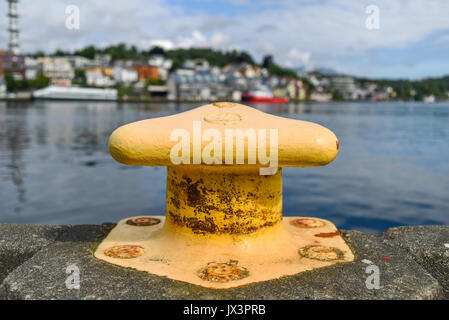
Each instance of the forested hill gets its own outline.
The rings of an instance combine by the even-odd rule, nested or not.
[[[55,56],[77,55],[92,59],[97,54],[110,54],[113,60],[126,59],[130,59],[138,61],[146,61],[151,54],[161,54],[166,56],[173,60],[172,70],[179,68],[188,60],[201,58],[207,60],[211,66],[215,66],[222,67],[230,63],[239,63],[243,62],[267,68],[270,75],[285,76],[292,78],[298,78],[297,73],[289,68],[282,67],[274,62],[273,56],[269,55],[265,56],[261,62],[258,64],[248,52],[235,50],[227,51],[217,50],[209,48],[194,48],[165,50],[159,47],[153,47],[146,50],[141,50],[134,46],[130,46],[123,43],[102,48],[97,48],[91,45],[79,50],[73,52],[58,50],[50,55]],[[366,83],[375,83],[382,87],[392,87],[399,99],[413,99],[420,100],[427,95],[434,95],[437,97],[447,97],[449,90],[449,76],[445,76],[440,78],[430,78],[419,80],[400,80],[382,79],[356,78],[356,80],[363,88]],[[33,56],[41,56],[46,55],[42,52],[36,52]],[[302,78],[308,84],[308,78]],[[322,76],[327,77],[330,75],[323,75]],[[321,74],[318,70],[316,73]]]
[[[392,87],[396,93],[398,98],[407,100],[409,99],[422,100],[423,97],[429,95],[433,95],[437,97],[443,97],[447,98],[449,90],[449,75],[444,77],[436,78],[429,78],[418,80],[412,81],[404,79],[402,80],[380,79],[366,79],[368,78],[358,79],[362,86],[366,83],[375,83],[381,87]]]

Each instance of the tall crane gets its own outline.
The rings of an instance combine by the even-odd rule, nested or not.
[[[7,0],[8,4],[8,12],[7,16],[9,17],[9,23],[8,27],[9,37],[9,50],[11,53],[16,55],[19,54],[19,47],[18,38],[19,32],[18,25],[17,20],[18,22],[18,13],[17,6],[18,0]]]

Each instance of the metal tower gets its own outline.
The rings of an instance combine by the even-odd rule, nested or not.
[[[8,10],[9,24],[8,28],[9,34],[9,51],[14,54],[19,54],[19,46],[18,39],[19,31],[17,22],[18,18],[18,14],[17,7],[18,0],[7,0],[8,4]]]

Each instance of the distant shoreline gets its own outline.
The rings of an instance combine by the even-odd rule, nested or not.
[[[118,99],[114,100],[106,99],[87,99],[55,98],[35,99],[31,97],[18,97],[16,98],[0,98],[0,102],[21,102],[44,101],[74,102],[100,102],[123,103],[211,103],[224,101],[223,99],[203,100],[180,100],[158,99],[159,98],[151,99]],[[360,99],[362,100],[350,100],[328,101],[300,100],[292,100],[284,104],[287,105],[294,102],[296,104],[301,103],[316,104],[325,103],[376,103],[381,102],[404,103],[404,102],[429,104],[448,103],[449,100],[441,100],[429,103],[421,101],[407,100],[387,100],[373,101]],[[280,105],[277,103],[248,103],[254,105],[269,105],[267,104]],[[234,101],[232,102],[245,104],[245,101]]]

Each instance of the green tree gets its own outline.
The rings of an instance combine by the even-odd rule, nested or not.
[[[264,68],[269,69],[272,64],[273,64],[273,56],[271,55],[268,55],[264,56],[261,67]]]
[[[35,80],[33,80],[32,85],[35,88],[40,89],[48,86],[51,80],[43,75],[44,74],[38,73]]]
[[[335,101],[343,101],[344,99],[343,95],[337,90],[332,90],[332,100]]]
[[[76,55],[82,56],[87,58],[92,59],[95,57],[95,54],[99,53],[99,49],[98,51],[93,45],[89,45],[91,46],[88,46],[83,49],[76,51],[75,54]]]
[[[164,85],[165,83],[165,81],[161,79],[155,78],[150,78],[146,81],[146,85]]]
[[[6,85],[7,91],[10,92],[16,92],[18,88],[18,85],[12,74],[8,73],[4,75],[4,77]]]

